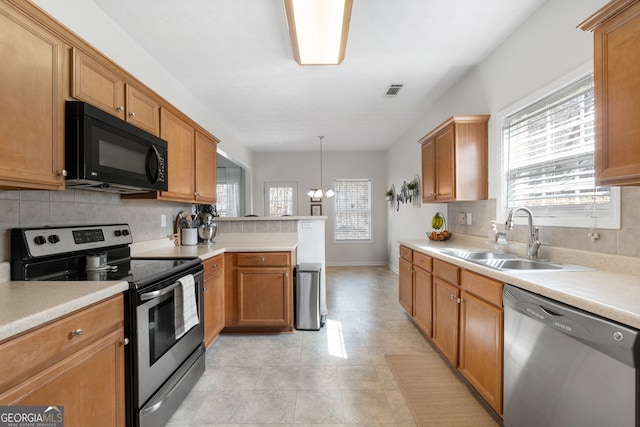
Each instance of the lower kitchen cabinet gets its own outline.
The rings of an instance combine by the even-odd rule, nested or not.
[[[502,414],[503,350],[503,310],[501,300],[503,284],[472,272],[462,270],[461,274],[460,341],[458,368],[463,375],[495,411]]]
[[[436,276],[433,280],[433,342],[449,361],[455,366],[457,366],[458,346],[459,291],[458,287],[443,280]]]
[[[64,406],[64,424],[70,426],[100,426],[109,427],[125,425],[124,360],[124,312],[122,296],[118,296],[59,319],[38,329],[0,343],[0,406]]]
[[[293,331],[293,286],[292,282],[293,268],[295,261],[295,252],[253,252],[249,253],[225,253],[225,331],[250,332],[270,331],[279,332]]]
[[[433,333],[432,326],[433,301],[432,270],[432,258],[418,251],[414,251],[413,256],[414,292],[414,299],[413,304],[414,310],[413,317],[415,322],[428,337],[432,337]]]
[[[502,414],[503,355],[503,330],[502,283],[405,247],[401,247],[399,265],[399,285],[400,303],[412,316],[415,323],[432,341],[441,352],[498,414]]]
[[[224,327],[225,318],[224,311],[224,255],[221,254],[203,261],[204,273],[204,291],[203,295],[204,303],[204,338],[205,346],[209,347],[213,341],[217,338]]]
[[[414,292],[413,283],[413,271],[411,262],[407,261],[406,259],[400,258],[399,263],[399,303],[402,305],[409,315],[413,316],[413,290]]]

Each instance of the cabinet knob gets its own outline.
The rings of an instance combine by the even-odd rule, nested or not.
[[[265,262],[265,258],[260,258],[260,262],[263,263]]]
[[[127,345],[129,344],[129,339],[127,338],[122,339],[120,340],[121,344],[126,346]]]
[[[214,263],[213,266],[215,269],[217,266],[217,264]]]
[[[83,334],[83,330],[80,328],[77,329],[72,331],[71,332],[71,336],[74,337],[78,337],[82,335]]]
[[[136,116],[135,112],[131,111],[133,112],[129,113],[129,115],[131,118],[135,118]]]
[[[116,106],[116,111],[121,112],[125,111],[124,110],[124,106],[118,106],[117,108]]]
[[[64,169],[57,171],[58,175],[59,176],[66,177],[68,174],[68,172]]]
[[[463,301],[463,299],[461,298],[457,298],[457,303],[461,304]]]
[[[455,298],[455,297],[452,293],[450,296],[451,301],[452,300],[456,299]]]
[[[288,278],[289,276],[288,272],[287,271],[284,275],[285,278]]]
[[[194,192],[194,196],[197,197],[201,196],[200,195],[200,193],[198,192]]]

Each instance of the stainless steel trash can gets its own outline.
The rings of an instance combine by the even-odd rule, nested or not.
[[[321,264],[317,263],[304,263],[296,266],[296,270],[294,290],[295,305],[294,306],[294,325],[297,330],[318,330],[322,327],[320,309],[320,284]]]

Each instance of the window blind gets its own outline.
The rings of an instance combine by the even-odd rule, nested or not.
[[[595,132],[593,75],[589,75],[506,118],[503,123],[503,139],[506,156],[507,204],[508,209],[518,206],[527,206],[538,216],[560,216],[573,215],[602,216],[608,212],[610,204],[610,187],[595,187],[594,160]]]
[[[334,179],[335,202],[335,241],[360,241],[372,239],[371,230],[371,179]]]

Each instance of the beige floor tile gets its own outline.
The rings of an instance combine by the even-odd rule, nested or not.
[[[338,424],[344,422],[344,416],[342,406],[342,400],[339,393],[331,393],[321,390],[308,390],[306,391],[298,391],[296,402],[295,417],[294,421],[296,425],[303,424]]]

